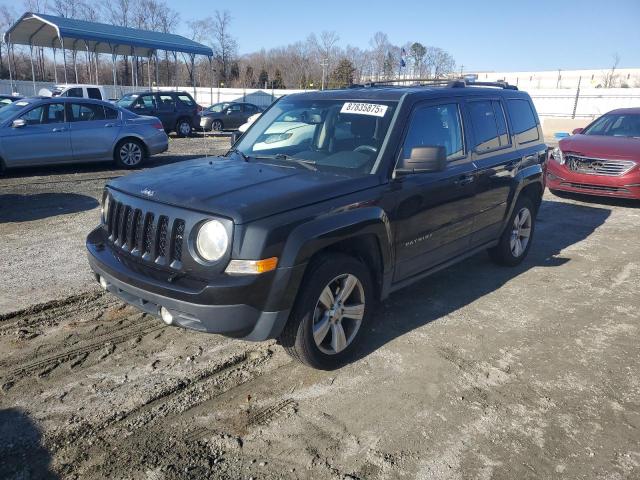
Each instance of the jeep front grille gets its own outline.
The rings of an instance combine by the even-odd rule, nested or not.
[[[629,160],[618,160],[594,158],[576,155],[570,153],[565,155],[565,161],[568,168],[573,171],[584,174],[610,176],[619,176],[623,175],[632,169],[637,164]]]
[[[110,198],[109,218],[106,219],[105,225],[107,229],[109,241],[116,247],[135,256],[141,257],[143,260],[177,269],[181,266],[182,255],[185,230],[185,223],[183,219],[175,219],[171,220],[165,215],[157,215],[152,212],[147,212],[114,200]]]

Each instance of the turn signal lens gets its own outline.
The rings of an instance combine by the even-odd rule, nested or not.
[[[225,271],[229,274],[259,274],[271,271],[276,269],[278,262],[278,257],[272,257],[261,260],[231,260]]]

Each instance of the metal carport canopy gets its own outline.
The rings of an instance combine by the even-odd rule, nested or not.
[[[93,52],[102,53],[148,57],[152,55],[154,51],[161,50],[184,53],[193,55],[214,56],[211,48],[179,35],[151,31],[55,16],[45,14],[26,12],[4,35],[4,41],[8,43],[53,48],[63,48],[69,50],[82,50],[87,49]]]

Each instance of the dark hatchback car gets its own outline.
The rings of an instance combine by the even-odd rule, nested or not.
[[[485,249],[496,262],[510,266],[521,263],[530,249],[544,186],[543,170],[547,155],[539,120],[529,95],[505,84],[481,87],[459,81],[443,87],[399,87],[383,86],[294,94],[280,99],[256,120],[225,156],[187,161],[112,180],[104,191],[102,223],[87,238],[89,263],[102,287],[126,301],[172,325],[254,341],[275,338],[295,358],[317,368],[335,368],[350,358],[379,301],[400,288]],[[292,116],[310,133],[283,137],[277,125]],[[472,288],[459,278],[460,289]]]
[[[202,109],[195,101],[191,95],[184,91],[177,92],[171,91],[159,91],[157,92],[139,92],[127,94],[117,101],[117,105],[140,115],[154,116],[161,121],[167,133],[176,132],[179,137],[188,137],[194,128],[198,126],[200,118],[198,114]]]
[[[262,112],[262,108],[250,103],[240,102],[225,102],[215,104],[208,108],[200,111],[200,128],[206,131],[211,131],[234,130],[244,124],[254,114]]]

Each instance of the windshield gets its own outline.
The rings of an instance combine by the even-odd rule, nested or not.
[[[340,100],[314,100],[285,98],[262,115],[240,141],[236,148],[249,161],[275,160],[300,165],[313,170],[325,170],[353,174],[371,174],[379,152],[390,125],[397,102],[380,101],[360,102]]]
[[[31,103],[21,100],[15,102],[0,109],[0,123],[4,122],[16,114],[21,111]]]
[[[620,137],[629,137],[640,138],[640,114],[608,114],[599,118],[583,131],[582,134],[587,135],[615,136]]]
[[[134,94],[128,94],[124,96],[121,99],[116,102],[116,105],[126,108],[130,107],[135,101],[138,97],[140,95]]]
[[[231,104],[229,103],[217,103],[208,108],[207,111],[213,112],[215,113],[219,113],[225,108]]]

